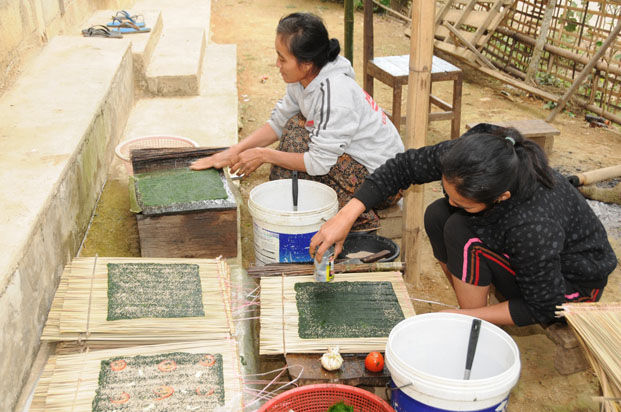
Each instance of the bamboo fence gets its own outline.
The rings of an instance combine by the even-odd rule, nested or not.
[[[283,276],[279,277],[261,277],[260,355],[268,355],[292,353],[323,353],[331,346],[339,346],[341,353],[364,353],[375,350],[384,351],[388,337],[305,339],[300,338],[298,332],[298,313],[296,295],[294,288],[297,282],[314,282],[314,276]],[[401,272],[379,272],[377,273],[356,273],[340,274],[331,282],[370,282],[387,281],[391,282],[396,296],[405,318],[414,316],[415,312],[409,297]]]
[[[226,338],[235,333],[231,310],[230,269],[224,260],[212,259],[108,258],[77,258],[64,269],[42,336],[42,340],[68,343],[65,348],[74,346],[81,347],[86,340],[93,347],[113,347],[122,343],[143,344]],[[205,317],[169,318],[145,318],[107,321],[107,313],[108,263],[156,263],[165,264],[182,263],[198,265],[202,291],[202,300]]]
[[[621,303],[568,303],[562,305],[562,311],[558,313],[565,317],[568,323],[575,333],[584,350],[586,356],[596,373],[600,382],[603,396],[597,399],[602,402],[604,412],[621,412]]]
[[[559,95],[572,83],[606,39],[621,17],[621,3],[617,0],[557,0],[549,28],[545,36],[545,43],[537,71],[537,82],[541,88],[560,90]],[[529,65],[534,53],[536,40],[541,35],[540,31],[545,12],[547,2],[536,0],[519,0],[514,3],[512,10],[481,51],[495,66],[518,78],[525,79]],[[592,72],[576,93],[581,105],[594,112],[609,118],[617,123],[621,123],[621,38],[617,38],[596,65]]]
[[[66,355],[50,356],[35,391],[29,412],[90,412],[97,388],[101,361],[120,356],[153,355],[175,352],[198,353],[220,353],[223,358],[223,370],[225,397],[225,403],[229,410],[243,410],[243,387],[241,371],[238,363],[239,355],[238,348],[234,339],[219,339],[212,341],[180,342],[167,344],[88,352]]]

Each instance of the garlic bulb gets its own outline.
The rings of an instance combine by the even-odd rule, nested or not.
[[[329,371],[333,371],[339,369],[342,365],[343,359],[339,352],[339,347],[338,346],[334,347],[329,347],[327,352],[322,355],[321,360],[321,364],[325,369]]]

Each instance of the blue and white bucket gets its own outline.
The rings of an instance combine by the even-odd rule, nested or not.
[[[433,412],[456,411],[498,412],[506,410],[510,391],[518,381],[521,367],[518,347],[513,339],[504,331],[491,323],[482,321],[479,338],[469,380],[463,380],[465,370],[467,349],[473,317],[458,314],[444,313],[430,313],[415,316],[402,321],[394,327],[389,336],[386,349],[386,365],[391,375],[392,406],[398,412]]]
[[[298,180],[298,204],[297,211],[293,210],[292,179],[283,179],[266,182],[256,187],[250,192],[248,203],[249,212],[253,218],[255,257],[257,264],[264,264],[284,262],[312,262],[309,252],[309,246],[312,236],[318,231],[322,224],[336,214],[339,206],[336,192],[328,186],[321,183],[302,179]]]

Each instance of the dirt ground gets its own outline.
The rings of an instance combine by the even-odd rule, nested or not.
[[[281,16],[297,11],[308,11],[319,15],[325,20],[331,36],[339,39],[343,46],[343,5],[336,2],[315,0],[212,0],[212,26],[211,41],[218,43],[236,43],[238,50],[238,79],[241,140],[268,119],[275,103],[284,94],[285,86],[275,64],[274,38],[276,24]],[[559,375],[554,368],[554,346],[539,326],[523,328],[506,328],[517,342],[521,352],[522,370],[520,379],[513,391],[509,405],[509,411],[586,411],[597,410],[597,406],[590,397],[598,394],[598,381],[591,370],[567,376]],[[556,138],[550,160],[552,165],[567,174],[610,166],[621,163],[621,134],[591,127],[583,121],[583,113],[576,108],[570,107],[575,117],[563,113],[556,118],[555,126],[561,130],[561,136]],[[527,95],[514,88],[508,87],[473,70],[465,70],[462,112],[462,133],[467,123],[490,120],[545,118],[549,112],[544,107],[545,101]],[[410,296],[451,304],[457,303],[440,269],[431,258],[429,245],[423,245],[421,287],[409,286]],[[375,19],[375,56],[407,54],[409,50],[409,38],[405,37],[403,22],[376,14]],[[252,237],[252,221],[244,205],[242,219],[242,241],[245,267],[254,260]],[[362,85],[362,14],[359,10],[355,15],[354,66],[358,82]],[[252,187],[267,180],[268,166],[264,165],[240,184],[245,201]],[[603,297],[604,301],[618,301],[621,294],[621,270],[617,268]],[[429,128],[428,142],[432,143],[446,139],[449,134],[449,122],[433,122]],[[391,107],[391,90],[377,81],[375,98],[383,108]],[[426,204],[440,196],[439,184],[430,184],[426,189]],[[418,314],[438,310],[440,306],[414,302]],[[434,92],[446,100],[450,98],[450,85],[434,86]],[[621,257],[620,240],[617,232],[615,246],[617,255]]]
[[[332,36],[343,42],[343,5],[335,1],[315,0],[212,0],[211,43],[237,44],[239,105],[239,138],[243,139],[267,120],[275,104],[284,94],[285,87],[275,63],[274,38],[276,25],[280,17],[295,11],[310,11],[323,17]],[[505,328],[517,342],[521,353],[522,369],[520,379],[510,398],[509,411],[597,411],[599,406],[590,398],[599,394],[599,383],[591,369],[568,376],[559,375],[554,368],[555,346],[545,335],[540,326],[523,328]],[[590,128],[583,120],[585,114],[575,107],[569,107],[567,111],[559,115],[554,124],[562,132],[555,140],[550,159],[552,166],[567,174],[621,164],[621,132]],[[469,122],[545,118],[549,112],[544,108],[545,102],[499,82],[471,69],[464,69],[461,132]],[[110,180],[107,184],[80,255],[87,256],[140,256],[135,217],[129,212],[126,181]],[[420,285],[408,285],[410,297],[455,305],[455,297],[439,267],[432,257],[428,242],[422,242]],[[375,15],[375,56],[409,54],[409,38],[405,37],[403,22],[384,16]],[[245,268],[254,261],[252,219],[247,210],[247,196],[252,188],[268,179],[269,166],[264,165],[241,182],[242,244]],[[362,85],[362,14],[359,10],[355,16],[354,68],[357,74],[358,83]],[[621,301],[621,267],[616,268],[603,295],[602,301]],[[427,143],[434,143],[449,138],[449,121],[431,123]],[[375,98],[382,108],[391,108],[391,89],[376,81]],[[611,218],[617,225],[608,231],[617,255],[621,257],[621,215]],[[609,181],[596,190],[621,198],[621,184]],[[425,186],[425,202],[429,203],[441,196],[439,183]],[[450,102],[450,83],[434,84],[434,94]],[[417,314],[441,310],[442,306],[413,301]],[[402,132],[405,137],[405,125]]]

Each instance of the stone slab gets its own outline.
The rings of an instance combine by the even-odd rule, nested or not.
[[[136,137],[150,135],[174,135],[187,137],[206,147],[219,147],[228,146],[237,143],[237,96],[229,95],[209,95],[207,96],[159,98],[142,99],[137,102],[127,122],[123,140],[127,140]]]
[[[147,90],[157,96],[187,96],[198,95],[204,53],[206,42],[205,29],[201,27],[170,28],[166,26],[163,30],[150,62],[147,67],[146,74]]]
[[[211,4],[211,0],[203,0],[199,1],[193,0],[177,0],[173,1],[167,0],[138,0],[134,6],[134,10],[161,10],[165,27],[175,29],[190,27],[202,27],[206,29],[208,35],[210,26]]]
[[[211,95],[232,94],[237,96],[237,59],[236,55],[238,47],[234,44],[218,44],[212,43],[207,45],[202,68],[202,75],[200,85],[200,96]]]

